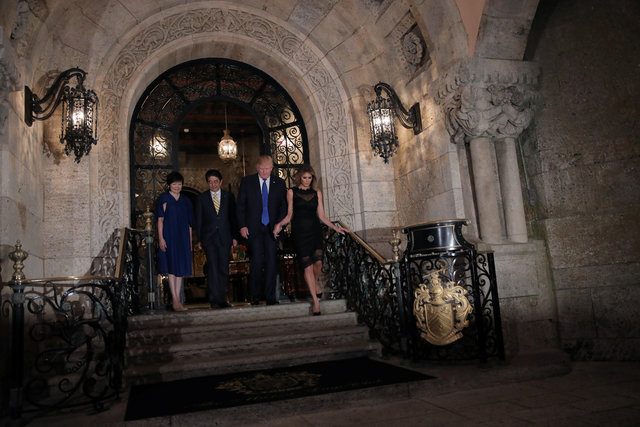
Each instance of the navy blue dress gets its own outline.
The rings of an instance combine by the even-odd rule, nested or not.
[[[163,236],[168,248],[165,252],[158,250],[158,274],[172,274],[179,277],[192,275],[192,252],[189,227],[194,225],[193,209],[190,201],[186,196],[181,194],[177,201],[168,191],[160,195],[156,209],[156,218],[164,217],[163,228]],[[166,202],[166,209],[163,211],[163,206]]]

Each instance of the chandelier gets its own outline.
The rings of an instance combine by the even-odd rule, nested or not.
[[[221,160],[226,161],[236,160],[238,152],[236,143],[230,135],[227,124],[227,108],[225,103],[225,128],[223,132],[223,136],[218,145],[218,154]]]

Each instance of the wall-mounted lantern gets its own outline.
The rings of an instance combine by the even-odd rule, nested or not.
[[[93,145],[97,144],[97,130],[98,98],[94,91],[86,89],[83,84],[87,73],[79,68],[73,68],[63,72],[58,76],[42,98],[34,94],[29,87],[25,85],[25,121],[28,126],[32,125],[34,120],[46,120],[52,116],[58,106],[62,103],[62,125],[60,141],[65,147],[64,151],[66,155],[74,154],[77,163],[84,155],[88,155]],[[77,83],[72,87],[69,81],[75,77]]]
[[[395,117],[397,117],[402,125],[406,128],[413,129],[415,135],[422,133],[422,128],[419,103],[415,103],[408,111],[404,108],[397,95],[391,86],[382,82],[380,82],[374,86],[376,94],[376,99],[368,104],[367,109],[370,124],[371,136],[371,145],[373,152],[383,158],[384,162],[388,164],[388,159],[394,155],[398,147],[398,140],[395,128]],[[387,97],[381,96],[384,91]]]

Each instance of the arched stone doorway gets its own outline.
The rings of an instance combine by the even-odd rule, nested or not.
[[[137,102],[130,124],[131,206],[132,226],[143,227],[141,214],[148,207],[152,208],[157,197],[164,189],[164,180],[168,172],[185,168],[180,142],[190,136],[182,125],[186,118],[195,112],[204,117],[204,123],[211,121],[212,128],[221,115],[211,108],[211,103],[224,103],[225,124],[217,127],[226,127],[227,104],[256,123],[251,126],[257,129],[257,147],[250,147],[256,154],[272,154],[277,173],[289,183],[298,166],[309,161],[307,133],[297,106],[283,87],[267,74],[247,64],[227,59],[209,58],[185,62],[166,71],[150,84]],[[216,136],[212,131],[207,142],[197,142],[209,156],[216,154],[221,132]],[[203,172],[211,166],[204,166],[196,178],[185,174],[185,184],[204,190]],[[252,158],[247,159],[241,154],[242,167],[232,168],[234,174],[253,173]],[[238,142],[244,144],[251,140]]]
[[[264,11],[227,4],[204,7],[202,3],[188,3],[167,10],[148,19],[141,28],[136,27],[119,39],[102,61],[96,84],[100,88],[102,140],[109,143],[97,145],[92,153],[89,182],[95,190],[91,201],[92,253],[98,256],[104,243],[116,228],[130,223],[130,203],[129,125],[134,107],[143,92],[158,75],[172,67],[193,59],[224,57],[253,65],[277,78],[300,107],[311,141],[310,161],[323,177],[321,184],[325,197],[325,210],[333,218],[342,220],[354,230],[362,229],[363,204],[361,198],[360,177],[357,172],[356,135],[353,119],[353,102],[338,71],[315,44],[295,27],[274,18]]]

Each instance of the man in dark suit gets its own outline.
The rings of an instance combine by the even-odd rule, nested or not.
[[[250,280],[252,299],[252,305],[258,305],[261,297],[261,279],[265,279],[265,294],[267,305],[279,304],[276,298],[277,250],[277,242],[273,235],[273,227],[285,217],[287,212],[286,187],[284,180],[271,174],[273,169],[273,162],[271,156],[261,155],[256,165],[257,173],[243,178],[239,191],[237,213],[241,236],[248,240],[250,252]]]
[[[206,172],[205,176],[209,189],[198,196],[196,208],[196,230],[207,260],[207,276],[209,301],[212,308],[228,308],[232,306],[227,299],[227,293],[229,274],[229,263],[231,247],[237,244],[236,238],[237,228],[234,196],[229,192],[222,190],[222,175],[218,170],[212,169]]]

